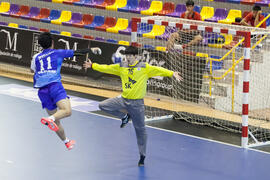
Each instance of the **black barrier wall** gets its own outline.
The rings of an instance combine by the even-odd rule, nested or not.
[[[205,59],[196,57],[191,57],[181,54],[176,58],[167,53],[154,50],[144,49],[142,52],[142,57],[141,61],[146,62],[151,65],[158,66],[180,72],[184,80],[180,83],[171,80],[173,79],[166,77],[156,77],[148,80],[148,91],[152,93],[156,93],[169,96],[175,96],[175,98],[179,98],[194,102],[198,102],[199,96],[201,89],[203,72],[205,69]],[[85,60],[90,59],[94,62],[101,64],[113,64],[112,56],[126,47],[124,46],[103,42],[58,35],[53,35],[54,45],[54,49],[74,49],[72,50],[83,49],[93,47],[99,47],[102,51],[102,55],[96,55],[90,52],[89,55],[65,59],[62,66],[62,73],[83,76],[87,76],[95,79],[98,81],[101,76],[105,76],[112,79],[119,78],[114,76],[105,74],[89,69],[86,72],[83,68],[83,64]],[[30,68],[31,60],[34,55],[42,50],[38,43],[38,36],[40,32],[13,28],[2,26],[0,26],[0,61],[27,67]]]

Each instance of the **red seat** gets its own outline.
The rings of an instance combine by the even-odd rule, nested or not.
[[[84,14],[82,18],[81,22],[72,24],[72,26],[77,27],[83,28],[86,24],[87,25],[91,24],[94,18],[95,17],[91,14]]]
[[[104,0],[104,2],[103,3],[99,5],[95,5],[95,7],[101,9],[105,9],[107,5],[108,6],[113,5],[115,2],[115,0]]]
[[[66,0],[62,2],[65,4],[70,4],[70,5],[74,3],[75,2],[79,2],[81,0]]]
[[[39,30],[43,32],[49,32],[49,30],[48,29],[40,28]]]
[[[106,31],[106,29],[110,27],[114,27],[116,24],[116,18],[114,17],[106,17],[104,24],[101,26],[95,27],[96,30],[102,31]]]
[[[95,38],[93,36],[85,35],[84,34],[83,38],[88,39],[94,40],[93,39]]]
[[[261,0],[241,0],[240,3],[241,4],[253,5],[254,4],[257,2],[263,1]]]
[[[160,11],[156,13],[154,13],[154,15],[158,15],[165,16],[166,14],[173,13],[175,9],[175,4],[172,2],[165,2],[163,6],[163,9]]]
[[[47,18],[48,18],[50,14],[50,10],[47,8],[41,8],[39,15],[36,16],[31,18],[31,20],[38,21],[40,21],[40,19]]]
[[[12,14],[9,16],[13,17],[18,18],[23,15],[27,15],[29,13],[30,9],[30,7],[28,6],[22,5],[19,10],[16,14]]]

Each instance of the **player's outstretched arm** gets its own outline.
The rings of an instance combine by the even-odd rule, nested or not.
[[[79,49],[75,51],[74,52],[74,56],[82,56],[88,53],[92,52],[92,53],[97,55],[101,55],[102,53],[101,49],[97,47],[93,47],[95,48],[85,49]]]
[[[83,66],[85,69],[86,71],[88,68],[92,68],[92,61],[89,59],[84,62]]]

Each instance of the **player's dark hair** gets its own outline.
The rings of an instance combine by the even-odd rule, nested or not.
[[[252,7],[254,8],[251,10],[256,11],[260,11],[261,9],[261,7],[256,5]]]
[[[40,34],[38,39],[38,43],[43,49],[47,49],[51,47],[52,45],[52,38],[50,33],[48,32],[44,32]]]
[[[138,55],[139,53],[139,49],[136,47],[132,46],[128,46],[128,48],[127,46],[125,50],[121,50],[120,53],[123,54],[128,55],[126,54],[133,55]]]
[[[186,6],[194,6],[194,1],[190,0],[186,1]]]

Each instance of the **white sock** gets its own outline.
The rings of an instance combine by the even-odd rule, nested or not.
[[[127,117],[127,114],[125,114],[125,117],[124,115],[123,119]]]
[[[64,141],[64,143],[68,143],[70,141],[67,137]]]
[[[54,121],[55,121],[55,117],[52,115],[53,116],[49,116],[48,118]]]

